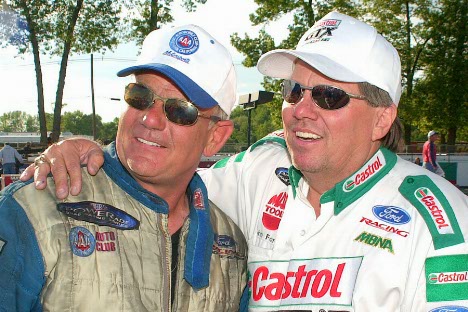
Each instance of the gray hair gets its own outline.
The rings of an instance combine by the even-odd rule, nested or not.
[[[387,92],[367,82],[361,82],[357,84],[362,95],[366,97],[370,106],[375,107],[389,107],[394,104],[392,100]],[[383,146],[392,151],[395,152],[397,151],[403,132],[403,128],[401,122],[397,116],[394,121],[388,133],[380,140]]]

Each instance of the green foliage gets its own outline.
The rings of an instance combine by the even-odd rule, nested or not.
[[[273,113],[280,111],[276,108],[278,99],[275,99],[275,101],[260,105],[250,111],[251,117],[251,144],[268,134],[276,130],[281,128],[281,116],[274,118]],[[228,142],[229,143],[248,143],[248,111],[243,110],[243,107],[239,106],[232,111],[230,119],[234,122],[234,130],[232,135]]]
[[[112,122],[107,123],[103,123],[98,132],[99,132],[98,139],[104,143],[105,144],[107,144],[115,140],[119,121],[119,118],[115,118]]]
[[[34,123],[31,122],[31,116],[24,112],[18,111],[11,111],[13,112],[4,113],[0,118],[0,131],[7,132],[25,132],[28,127],[34,126]]]
[[[248,67],[255,66],[260,56],[270,50],[282,48],[291,49],[295,47],[304,33],[322,16],[332,10],[337,10],[365,21],[372,25],[395,46],[399,53],[402,64],[403,92],[399,107],[399,116],[405,124],[407,143],[413,139],[433,128],[447,134],[447,143],[453,144],[457,138],[463,141],[467,141],[467,87],[468,83],[466,38],[467,10],[466,0],[398,0],[392,1],[380,0],[333,1],[255,0],[258,5],[257,11],[249,16],[253,25],[265,25],[286,15],[292,16],[292,23],[288,26],[289,36],[277,45],[273,37],[262,28],[257,39],[245,34],[243,38],[236,33],[231,36],[231,44],[246,57],[242,64]],[[268,105],[272,107],[270,117],[275,124],[280,124],[281,102],[277,101]],[[265,76],[263,84],[264,89],[270,91],[280,91],[279,82]]]
[[[0,132],[39,132],[39,124],[37,116],[30,115],[25,112],[19,111],[10,111],[0,116]],[[76,135],[86,135],[93,136],[93,129],[92,131],[93,124],[92,115],[85,114],[80,111],[76,111],[72,112],[65,112],[62,118],[62,132],[70,132]],[[112,121],[107,123],[102,123],[102,118],[98,115],[96,115],[96,120],[97,138],[103,142],[109,142],[115,140],[119,119],[120,118],[116,118]],[[53,120],[53,114],[46,113],[47,122],[51,127]]]

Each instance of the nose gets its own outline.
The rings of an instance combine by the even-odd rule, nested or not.
[[[315,103],[312,98],[311,94],[312,90],[304,90],[303,96],[302,97],[299,102],[294,105],[293,106],[293,116],[298,119],[308,118],[309,119],[316,120],[318,117],[319,109],[320,109]]]
[[[164,111],[163,102],[160,100],[156,100],[151,107],[143,111],[143,115],[141,123],[148,129],[163,130],[166,126],[167,122],[168,122],[165,116]]]

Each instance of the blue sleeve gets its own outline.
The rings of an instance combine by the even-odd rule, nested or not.
[[[45,266],[34,231],[33,227],[21,206],[7,192],[4,196],[0,196],[0,312],[13,311],[42,311],[40,299],[40,294],[45,282]]]

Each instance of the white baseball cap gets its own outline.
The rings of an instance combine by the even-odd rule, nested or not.
[[[439,134],[437,131],[431,130],[430,132],[429,130],[427,137],[428,135],[428,139],[429,138],[434,135]]]
[[[119,71],[116,75],[123,77],[141,71],[148,70],[157,72],[166,76],[174,82],[195,105],[201,108],[210,108],[218,104],[229,116],[235,104],[237,94],[236,75],[231,55],[227,49],[207,32],[197,25],[184,25],[176,27],[154,30],[144,40],[141,52],[135,65]]]
[[[401,65],[399,56],[395,48],[377,32],[375,28],[352,17],[334,11],[329,13],[311,27],[301,38],[295,50],[277,49],[264,54],[258,61],[257,68],[262,74],[276,78],[290,79],[294,69],[294,62],[298,58],[310,65],[328,77],[342,82],[367,82],[388,92],[394,103],[398,105],[401,94]]]

